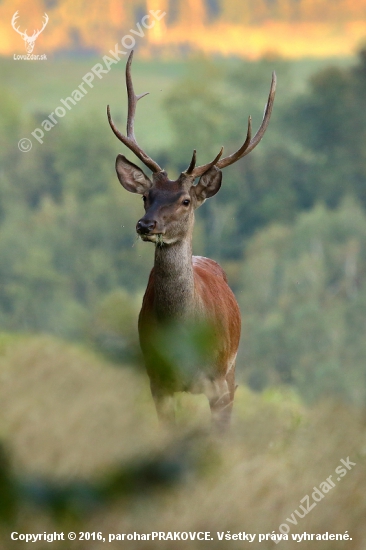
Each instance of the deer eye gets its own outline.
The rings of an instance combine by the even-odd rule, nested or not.
[[[182,203],[183,205],[188,206],[190,204],[190,200],[188,199],[186,199],[182,201]]]

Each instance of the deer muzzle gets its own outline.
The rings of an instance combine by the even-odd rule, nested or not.
[[[139,235],[148,235],[152,233],[156,227],[156,221],[142,218],[138,221],[136,226],[136,230]]]

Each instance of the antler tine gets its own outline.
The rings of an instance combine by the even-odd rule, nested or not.
[[[238,151],[229,156],[222,159],[218,162],[217,167],[221,169],[235,162],[245,155],[248,148],[251,142],[252,127],[251,116],[248,116],[248,124],[247,135],[245,141]]]
[[[277,78],[275,72],[273,72],[270,90],[261,125],[254,137],[251,140],[251,116],[248,120],[248,128],[246,140],[240,149],[231,155],[220,160],[216,165],[217,167],[221,169],[232,164],[252,151],[258,144],[263,137],[269,123],[273,107],[276,89]]]
[[[136,140],[134,133],[134,120],[137,102],[143,97],[148,94],[148,92],[138,95],[135,94],[132,81],[131,72],[131,67],[133,55],[133,49],[129,56],[126,66],[126,84],[128,99],[127,133],[125,137],[116,127],[111,117],[109,104],[107,107],[107,112],[108,120],[112,130],[118,139],[125,145],[148,167],[154,172],[162,171],[161,167],[140,148]]]
[[[193,150],[193,153],[191,161],[189,166],[186,171],[187,174],[191,174],[193,171],[195,167],[196,163],[196,150]]]
[[[20,28],[15,26],[18,18],[19,18],[19,11],[17,10],[14,14],[11,21],[12,26],[16,32],[18,32],[21,36],[25,36],[26,34],[26,30],[24,33],[18,29]]]
[[[14,14],[11,21],[12,26],[14,26],[14,25],[19,17],[19,10],[17,10]]]
[[[37,38],[44,29],[48,23],[49,19],[48,15],[45,12],[43,17],[44,19],[44,20],[42,28],[39,30],[35,30],[32,37]]]
[[[212,167],[217,164],[219,160],[222,155],[224,149],[225,148],[221,147],[220,151],[216,157],[215,156],[214,160],[207,164],[200,166],[194,168],[195,160],[195,150],[194,152],[190,166],[187,171],[185,173],[189,174],[195,178],[201,176]],[[191,166],[193,166],[191,171],[188,170],[192,167]]]
[[[147,95],[150,92],[146,92],[137,96],[134,91],[132,79],[131,74],[131,66],[133,58],[133,49],[129,56],[126,66],[126,85],[128,97],[128,108],[127,131],[127,137],[135,140],[134,129],[134,120],[136,108],[138,100]]]

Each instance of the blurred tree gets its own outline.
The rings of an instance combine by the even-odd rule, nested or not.
[[[363,313],[366,300],[366,214],[353,200],[347,199],[337,210],[331,211],[319,206],[307,214],[301,214],[293,227],[273,225],[254,236],[248,248],[246,261],[244,265],[240,303],[242,307],[244,325],[242,347],[243,351],[242,362],[249,367],[248,380],[255,387],[271,382],[289,382],[295,384],[306,399],[311,400],[325,393],[335,392],[352,401],[362,404],[366,398],[366,373],[364,360],[366,349],[364,335],[366,320]]]
[[[319,183],[314,198],[324,200],[329,206],[336,206],[345,194],[354,193],[366,207],[366,154],[364,145],[366,138],[366,112],[364,108],[364,99],[366,95],[366,50],[360,50],[358,64],[350,69],[329,68],[315,75],[310,82],[310,90],[308,94],[296,99],[285,118],[288,132],[305,148],[304,155],[308,152],[312,154],[312,178]]]
[[[198,162],[203,164],[216,156],[219,150],[218,141],[215,137],[219,128],[223,127],[227,113],[223,96],[215,83],[221,76],[217,69],[208,61],[198,58],[191,65],[189,69],[189,76],[181,79],[170,91],[165,99],[165,105],[174,132],[175,138],[172,148],[174,152],[174,163],[178,165],[179,172],[185,170],[189,164],[193,149],[197,149]]]
[[[105,123],[105,119],[94,113],[90,113],[88,117],[74,120],[66,132],[60,136],[55,164],[57,168],[63,175],[63,185],[65,192],[71,192],[82,202],[93,194],[105,192],[105,186],[113,171],[113,164],[111,167],[111,159],[114,155],[114,142],[111,133]],[[103,135],[102,140],[100,133],[102,128]]]

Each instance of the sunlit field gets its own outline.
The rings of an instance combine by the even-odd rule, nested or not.
[[[306,407],[293,391],[278,386],[258,395],[241,386],[237,392],[231,434],[221,440],[210,436],[208,406],[202,397],[183,396],[177,403],[178,428],[171,433],[158,428],[145,374],[127,366],[117,367],[86,350],[46,337],[9,338],[3,335],[0,366],[1,386],[0,395],[1,405],[0,422],[3,444],[12,465],[10,474],[17,484],[15,513],[2,528],[1,548],[26,547],[26,543],[9,542],[9,532],[102,531],[104,535],[122,533],[149,533],[155,531],[210,531],[214,539],[212,548],[241,547],[241,541],[219,542],[216,533],[223,531],[251,533],[257,535],[274,532],[280,534],[279,526],[287,522],[291,540],[286,544],[292,548],[291,533],[350,533],[351,541],[336,541],[339,548],[361,549],[366,536],[364,518],[366,507],[364,480],[366,454],[365,417],[362,411],[329,398],[312,407]],[[307,494],[314,505],[311,495],[330,475],[335,483],[316,504],[305,516],[300,502]],[[348,456],[352,464],[338,481],[334,471]],[[104,548],[103,542],[76,542],[74,548]],[[188,541],[172,543],[189,548],[199,547],[202,543]],[[163,542],[144,542],[148,548],[160,548]],[[262,540],[260,548],[272,548],[275,543]],[[128,541],[128,548],[140,548],[140,541]],[[334,542],[322,541],[322,548],[334,548]],[[313,548],[313,542],[302,541],[304,548]],[[55,548],[65,547],[63,542],[52,542]],[[37,548],[48,547],[45,541],[36,543]],[[129,472],[128,482],[123,482],[123,473]],[[74,483],[73,494],[64,489]],[[103,482],[107,488],[101,493]],[[122,543],[115,541],[112,548]]]

